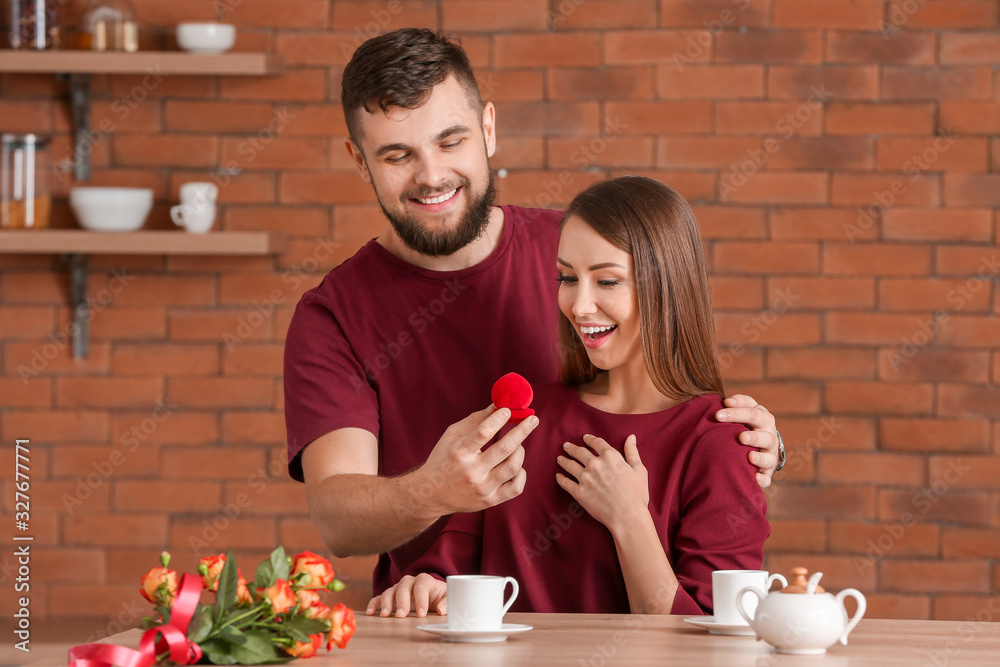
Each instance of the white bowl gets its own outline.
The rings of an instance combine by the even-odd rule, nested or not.
[[[235,42],[236,31],[234,25],[210,22],[188,22],[177,24],[176,29],[176,39],[179,47],[186,51],[204,54],[216,54],[224,52],[232,48]]]
[[[153,206],[153,190],[145,188],[103,187],[76,187],[69,192],[69,204],[82,228],[94,231],[119,232],[135,231],[142,227]]]

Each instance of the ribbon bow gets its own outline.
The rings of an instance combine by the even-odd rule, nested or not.
[[[179,665],[187,665],[197,663],[203,655],[200,647],[186,638],[186,631],[199,602],[201,589],[200,579],[185,574],[181,576],[176,598],[172,607],[170,623],[147,630],[141,638],[138,650],[108,644],[96,643],[76,646],[70,649],[68,667],[148,667],[156,662],[156,656],[169,649],[171,661]],[[157,641],[157,635],[163,638]]]

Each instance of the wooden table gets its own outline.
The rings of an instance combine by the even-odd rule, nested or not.
[[[997,666],[1000,662],[1000,623],[864,619],[850,636],[849,646],[834,645],[824,656],[800,656],[776,654],[770,646],[751,637],[716,636],[683,622],[682,617],[631,615],[507,614],[505,622],[532,624],[535,629],[496,644],[451,644],[416,629],[417,625],[444,622],[441,617],[388,619],[359,616],[357,633],[346,650],[323,651],[304,662],[292,662],[307,667],[349,667],[376,665],[380,667],[507,667],[515,665],[546,667],[597,667],[627,665],[673,665],[766,667],[772,665],[796,666],[883,667],[896,665],[910,667]],[[4,664],[66,665],[66,647],[47,642],[13,663],[0,660]],[[112,638],[113,643],[135,647],[142,632],[133,629]]]

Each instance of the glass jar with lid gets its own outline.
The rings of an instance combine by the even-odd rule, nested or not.
[[[61,14],[60,9],[62,2],[58,0],[7,0],[6,31],[10,47],[14,49],[28,49],[43,50],[60,48],[61,32]]]
[[[32,134],[2,134],[0,138],[0,229],[36,229],[49,227],[51,208],[51,196],[49,186],[49,173],[50,163],[47,138]]]
[[[138,32],[134,6],[127,0],[92,0],[87,7],[78,31],[78,47],[85,50],[134,52],[138,50]]]

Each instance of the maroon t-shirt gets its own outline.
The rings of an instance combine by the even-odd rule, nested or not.
[[[379,437],[379,475],[396,476],[422,465],[447,427],[490,404],[490,389],[498,377],[515,371],[535,383],[554,381],[557,373],[556,338],[558,313],[555,264],[560,211],[503,206],[504,227],[498,246],[483,262],[463,270],[440,272],[419,268],[395,256],[373,240],[326,276],[321,284],[303,295],[292,319],[285,344],[284,393],[290,476],[302,481],[300,452],[309,443],[328,432],[347,427],[364,428]],[[409,543],[381,556],[373,578],[379,592],[399,579],[401,572],[433,542],[447,519],[443,519]]]
[[[621,415],[604,412],[581,401],[576,388],[553,384],[536,388],[533,406],[541,422],[525,441],[527,482],[522,495],[483,512],[454,515],[436,543],[406,573],[428,572],[439,575],[477,573],[516,577],[521,587],[511,611],[534,612],[630,613],[626,587],[611,533],[554,481],[564,441],[582,445],[584,434],[598,435],[621,453],[627,435],[636,434],[639,455],[648,472],[651,514],[667,557],[680,584],[670,613],[701,614],[712,613],[712,571],[719,569],[761,569],[764,543],[770,532],[764,494],[755,479],[756,468],[747,461],[747,450],[737,439],[744,426],[717,422],[714,416],[723,403],[714,393],[697,397],[658,413]]]

